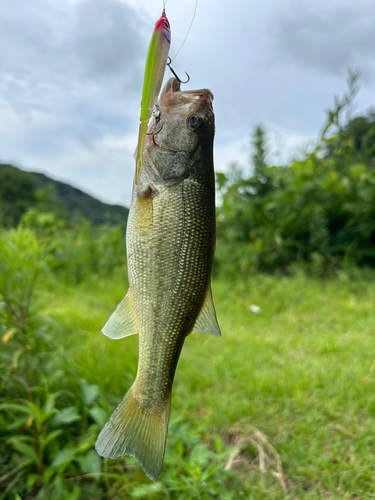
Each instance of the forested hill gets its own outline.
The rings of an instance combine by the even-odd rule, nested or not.
[[[126,220],[128,215],[128,208],[118,205],[112,205],[104,203],[84,192],[66,183],[55,180],[42,173],[24,171],[11,165],[0,163],[0,206],[2,218],[5,225],[16,225],[25,211],[35,206],[49,204],[48,209],[58,213],[68,219],[88,219],[94,226],[106,223],[112,225]]]

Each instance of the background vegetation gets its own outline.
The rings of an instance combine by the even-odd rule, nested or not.
[[[261,126],[257,127],[252,138],[252,155],[253,175],[247,179],[234,164],[229,175],[217,174],[222,203],[218,210],[218,241],[216,257],[220,265],[233,274],[241,270],[244,274],[254,270],[267,271],[287,271],[297,265],[310,273],[324,275],[331,269],[347,266],[373,267],[375,262],[375,114],[371,111],[365,115],[351,118],[354,97],[357,91],[357,74],[350,72],[348,80],[348,92],[340,99],[336,97],[334,109],[328,111],[321,138],[310,152],[304,154],[302,158],[284,167],[274,167],[266,163],[266,136]]]
[[[109,216],[104,220],[91,212],[107,210],[74,191],[74,208],[53,184],[40,184],[34,175],[3,165],[0,172],[0,500],[101,499],[283,499],[370,499],[375,497],[374,429],[375,401],[374,354],[375,249],[375,114],[351,116],[358,75],[349,74],[348,93],[334,103],[317,144],[297,160],[281,168],[267,164],[267,136],[261,125],[255,129],[251,143],[252,174],[249,178],[235,165],[228,174],[217,174],[219,203],[213,289],[223,339],[194,335],[188,337],[177,369],[165,463],[160,480],[153,485],[144,475],[136,461],[128,457],[113,461],[99,458],[93,447],[99,430],[135,378],[137,362],[137,338],[116,342],[101,336],[100,330],[127,290],[124,229],[127,211],[119,224]]]
[[[34,207],[38,212],[49,212],[70,223],[86,220],[95,225],[104,224],[114,225],[123,223],[127,219],[128,209],[118,205],[109,205],[98,200],[76,188],[62,182],[53,179],[41,173],[23,171],[11,165],[0,163],[0,221],[2,226],[9,227],[16,226],[20,221],[23,214]]]

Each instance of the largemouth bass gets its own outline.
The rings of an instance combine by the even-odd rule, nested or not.
[[[215,194],[213,160],[214,116],[212,106],[213,95],[209,90],[180,91],[179,81],[172,77],[166,84],[160,97],[160,117],[158,121],[158,132],[148,136],[144,148],[144,164],[138,185],[134,184],[127,229],[127,247],[129,291],[103,329],[103,333],[114,340],[139,333],[139,358],[137,375],[134,383],[101,432],[96,443],[96,449],[101,456],[113,458],[125,455],[135,456],[148,477],[154,481],[159,477],[163,463],[171,402],[171,393],[176,367],[186,336],[193,332],[201,332],[221,336],[212,299],[210,279],[215,239]],[[152,122],[149,131],[156,130]]]

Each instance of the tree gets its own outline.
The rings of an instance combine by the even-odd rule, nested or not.
[[[264,129],[261,125],[257,125],[254,130],[253,135],[251,141],[251,148],[252,152],[251,157],[251,164],[254,169],[254,176],[256,180],[256,186],[257,192],[262,194],[266,192],[268,188],[268,178],[266,174],[266,166],[267,168],[266,159],[267,149],[266,138],[266,134]]]
[[[16,226],[20,221],[22,216],[29,207],[33,206],[36,202],[36,185],[33,179],[28,173],[17,170],[4,168],[5,169],[0,169],[0,225],[7,227]]]

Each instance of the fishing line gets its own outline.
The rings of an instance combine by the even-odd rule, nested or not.
[[[182,44],[175,55],[174,54],[173,61],[174,61],[184,45],[188,36],[194,21],[196,13],[198,0],[196,0],[195,7],[192,20],[185,37],[182,43]]]

